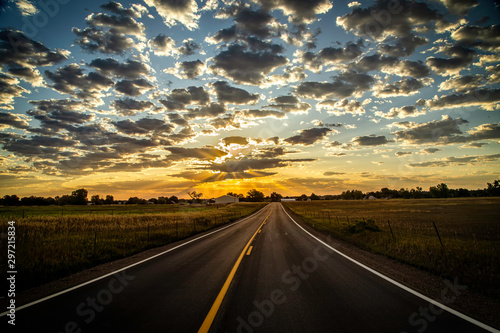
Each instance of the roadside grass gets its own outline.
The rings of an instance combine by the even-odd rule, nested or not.
[[[284,204],[314,228],[351,243],[359,247],[412,265],[449,279],[459,278],[460,282],[472,289],[500,299],[500,218],[500,198],[458,198],[454,199],[385,200],[286,202]],[[374,225],[380,231],[372,230]],[[436,229],[438,230],[440,241]]]
[[[77,213],[60,216],[60,207],[40,207],[45,214],[33,215],[22,218],[12,216],[0,217],[2,249],[0,256],[0,270],[7,272],[7,221],[14,220],[16,228],[16,268],[18,272],[16,283],[18,290],[24,290],[103,263],[133,255],[150,248],[161,246],[228,223],[250,214],[263,207],[267,203],[236,203],[224,206],[204,206],[176,207],[175,213],[171,207],[168,211],[158,209],[154,211],[148,207],[141,206],[129,207],[126,214],[125,209],[118,211],[124,214],[115,214],[119,209],[114,206],[102,207],[102,211],[97,211],[94,206],[85,207],[71,206],[64,208]],[[114,216],[108,213],[111,208],[115,210]],[[89,213],[83,208],[92,209],[93,213]]]

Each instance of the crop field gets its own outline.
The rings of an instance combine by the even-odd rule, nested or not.
[[[35,207],[0,207],[0,211],[2,250],[0,254],[0,269],[7,272],[6,243],[8,221],[14,220],[16,228],[16,266],[18,273],[17,287],[22,290],[107,262],[129,256],[147,249],[164,245],[233,221],[250,214],[263,207],[266,203],[236,203],[222,206],[134,205],[93,206]]]
[[[415,266],[449,279],[457,278],[470,288],[500,299],[500,198],[459,198],[455,199],[385,200],[351,200],[296,202],[283,203],[295,213],[301,216],[305,222],[317,229],[362,248]]]

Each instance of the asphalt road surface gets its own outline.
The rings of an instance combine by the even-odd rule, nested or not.
[[[444,310],[346,258],[310,235],[287,214],[280,203],[272,203],[251,217],[218,230],[208,232],[161,255],[119,272],[17,311],[15,328],[9,325],[9,331],[22,332],[230,332],[429,332],[485,332],[494,330],[478,323],[472,323],[461,316]],[[443,290],[442,301],[451,303],[461,292],[461,286],[452,281]],[[7,322],[8,318],[3,315],[0,320]]]

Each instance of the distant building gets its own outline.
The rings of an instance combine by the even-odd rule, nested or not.
[[[235,203],[239,202],[239,198],[227,195],[225,195],[214,199],[216,204],[231,203]]]
[[[296,198],[283,198],[282,197],[281,202],[287,202],[296,201]]]

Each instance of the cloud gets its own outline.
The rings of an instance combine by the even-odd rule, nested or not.
[[[387,84],[375,85],[373,95],[381,98],[385,97],[406,96],[410,96],[419,93],[419,89],[420,89],[432,82],[432,79],[424,79],[407,78]]]
[[[373,5],[366,8],[356,7],[349,13],[337,18],[336,23],[348,32],[351,32],[358,36],[370,37],[378,41],[382,41],[387,37],[404,37],[411,36],[414,31],[423,29],[434,24],[443,24],[445,23],[441,14],[436,10],[430,8],[428,4],[424,2],[405,1],[405,0],[394,2],[390,0],[379,0]]]
[[[178,53],[175,47],[175,41],[170,37],[166,36],[162,34],[160,34],[155,37],[147,42],[148,47],[153,50],[154,54],[158,56],[174,56]]]
[[[136,46],[136,44],[133,39],[122,34],[110,32],[105,32],[100,29],[92,27],[88,27],[83,29],[73,28],[72,31],[77,37],[75,41],[82,49],[90,53],[99,52],[107,54],[122,54],[126,51]]]
[[[411,152],[403,152],[399,151],[394,154],[398,157],[407,156],[405,155],[410,155],[413,153]]]
[[[162,99],[158,101],[163,104],[169,111],[178,110],[185,110],[187,105],[198,104],[204,105],[210,102],[210,97],[207,91],[202,87],[189,86],[188,88],[183,88],[173,89],[167,96],[166,100]]]
[[[8,74],[15,76],[25,81],[30,83],[33,86],[40,87],[44,85],[44,81],[43,78],[38,70],[28,67],[10,67],[7,71]]]
[[[114,1],[113,0],[100,6],[103,9],[118,15],[123,16],[134,17],[138,17],[140,18],[143,14],[147,14],[148,12],[147,8],[139,4],[132,4],[130,8],[127,8],[123,7],[123,5],[119,3]]]
[[[301,64],[305,64],[306,68],[317,73],[321,72],[325,66],[348,62],[355,59],[361,55],[363,46],[361,42],[354,43],[352,42],[347,42],[344,48],[327,47],[322,49],[316,54],[309,52],[299,51],[296,53],[297,59],[294,61]]]
[[[424,144],[428,143],[437,144],[447,144],[462,141],[462,131],[458,126],[469,122],[468,121],[460,118],[454,119],[448,116],[443,116],[441,120],[435,121],[431,121],[427,123],[413,123],[407,122],[397,123],[394,125],[406,128],[406,129],[392,133],[396,136],[398,141],[414,144]]]
[[[39,10],[31,1],[27,0],[15,0],[15,3],[18,8],[23,16],[32,16],[39,13]]]
[[[0,112],[0,128],[11,127],[9,128],[28,129],[29,127],[29,123],[19,115],[16,114]]]
[[[14,103],[14,98],[23,96],[24,93],[29,93],[29,91],[25,89],[18,85],[19,81],[15,78],[9,75],[5,75],[0,72],[0,108],[3,109],[13,110],[15,108],[11,105]]]
[[[248,144],[249,143],[249,139],[245,137],[237,136],[230,136],[228,137],[222,138],[221,141],[223,144],[227,146],[232,144],[236,144],[244,146]]]
[[[434,110],[463,107],[478,106],[486,110],[494,110],[497,108],[500,101],[500,89],[472,89],[464,93],[438,96],[436,96],[432,99],[425,101],[425,105]]]
[[[149,101],[141,101],[129,98],[125,98],[119,99],[114,100],[111,104],[114,109],[120,114],[124,116],[131,116],[136,114],[136,113],[145,111],[154,107],[153,103]]]
[[[299,84],[296,89],[296,93],[302,97],[313,98],[320,100],[331,98],[344,98],[356,95],[360,95],[365,91],[369,90],[374,81],[374,78],[366,74],[354,72],[355,71],[346,71],[335,77],[333,82],[324,82],[304,81]]]
[[[198,12],[198,6],[196,0],[143,0],[150,7],[154,7],[158,13],[163,19],[165,24],[169,27],[175,26],[178,23],[182,24],[189,30],[193,30],[198,28],[198,22],[200,15]]]
[[[341,115],[350,114],[357,115],[365,113],[364,105],[372,100],[366,100],[362,102],[356,100],[352,100],[344,99],[339,101],[335,100],[325,100],[318,103],[317,108],[326,110],[330,114],[334,114],[339,116]]]
[[[328,0],[315,0],[304,2],[305,1],[283,0],[253,0],[257,3],[262,6],[263,9],[267,11],[279,9],[287,16],[289,21],[295,24],[308,24],[314,22],[317,15],[327,13],[332,7],[332,3]]]
[[[216,103],[212,102],[212,103],[197,108],[191,109],[189,109],[187,114],[185,116],[186,119],[211,118],[214,118],[220,115],[225,114],[226,110],[225,105],[223,104]]]
[[[500,154],[492,154],[488,155],[477,155],[458,157],[448,157],[427,162],[413,163],[408,164],[408,166],[413,167],[445,167],[457,165],[469,165],[479,163],[491,162],[500,159]]]
[[[313,128],[301,130],[298,135],[297,135],[284,139],[285,142],[292,145],[299,145],[308,146],[313,144],[326,138],[326,137],[332,130],[329,128],[323,127],[325,128]]]
[[[227,180],[232,179],[249,179],[254,178],[271,176],[277,174],[276,172],[257,171],[247,172],[235,172],[231,173],[221,172],[216,173],[208,171],[184,171],[179,173],[170,175],[170,176],[175,177],[179,177],[183,178],[197,181],[202,182],[214,182]]]
[[[136,79],[134,80],[124,80],[120,81],[115,84],[115,90],[122,94],[129,96],[139,96],[145,93],[145,92],[154,88],[154,86],[145,79]]]
[[[174,126],[162,120],[153,118],[144,118],[134,121],[129,119],[113,122],[112,123],[119,132],[130,135],[143,135],[150,134],[153,132],[157,135],[169,134],[173,132]]]
[[[471,25],[463,25],[451,33],[451,37],[459,43],[473,47],[478,47],[481,49],[491,51],[498,52],[500,48],[500,41],[498,40],[498,36],[500,32],[500,25],[492,25],[484,27],[477,26]]]
[[[73,63],[59,68],[54,72],[46,69],[45,74],[46,78],[54,83],[49,86],[60,93],[68,94],[74,97],[93,100],[97,100],[102,96],[101,91],[110,89],[115,84],[112,80],[105,76],[96,72],[90,72],[89,74],[85,74],[81,66]]]
[[[194,55],[196,50],[202,50],[202,49],[201,45],[197,44],[192,38],[190,38],[182,41],[182,46],[177,49],[178,53],[179,53],[184,56],[187,56]]]
[[[375,112],[376,115],[382,117],[389,119],[397,118],[416,117],[425,114],[425,110],[418,110],[416,106],[410,105],[412,106],[395,107],[390,109],[389,113],[384,113],[380,111]]]
[[[406,57],[410,56],[414,53],[415,49],[421,46],[425,45],[429,43],[428,39],[418,36],[410,35],[408,36],[400,37],[395,39],[395,45],[388,44],[384,43],[379,46],[379,51],[384,54],[394,57]]]
[[[427,57],[426,63],[433,71],[443,76],[457,74],[462,70],[471,64],[474,59],[476,53],[474,50],[458,45],[446,47],[442,50],[442,53],[449,56],[449,58]]]
[[[143,36],[145,28],[144,24],[138,22],[133,18],[129,16],[114,15],[110,15],[103,13],[91,13],[86,19],[87,24],[92,27],[96,27],[109,28],[112,34],[124,34],[131,35],[139,37]]]
[[[216,82],[211,85],[214,89],[218,99],[219,103],[244,104],[254,104],[260,99],[260,95],[256,93],[252,94],[247,91],[246,90],[230,86],[227,82],[221,81]]]
[[[279,109],[286,113],[302,113],[306,112],[311,109],[311,105],[309,103],[301,102],[301,100],[295,96],[291,95],[287,95],[285,96],[279,96],[272,99],[270,101],[271,104],[264,106],[267,108],[274,108]]]
[[[446,90],[452,90],[456,92],[466,92],[470,90],[474,90],[477,88],[484,86],[486,81],[483,75],[477,74],[475,75],[471,75],[455,77],[450,78],[443,82],[439,86],[439,91]]]
[[[425,148],[420,151],[421,154],[433,154],[439,151],[442,151],[442,149],[436,148]]]
[[[198,148],[171,147],[167,147],[164,149],[170,152],[169,158],[177,161],[189,159],[197,159],[205,161],[212,161],[222,157],[227,156],[227,153],[219,149],[215,148],[206,147]]]
[[[266,76],[279,67],[286,65],[288,62],[287,58],[270,51],[255,52],[245,50],[247,47],[237,44],[232,44],[225,50],[216,55],[212,60],[214,64],[210,66],[214,74],[223,76],[231,79],[238,83],[257,85],[263,85],[266,81]]]
[[[362,136],[356,137],[351,140],[352,144],[360,146],[375,146],[387,144],[388,143],[393,141],[389,140],[384,136],[368,135],[370,136]]]
[[[149,75],[150,68],[147,64],[134,60],[129,59],[125,62],[121,63],[116,60],[112,58],[103,59],[97,58],[90,62],[89,66],[95,68],[102,74],[106,76],[112,76],[117,78],[134,79],[138,79],[142,76]]]
[[[175,67],[162,70],[166,73],[172,74],[179,78],[184,79],[194,79],[202,74],[206,71],[206,67],[205,63],[200,60],[195,60],[197,61],[192,61],[176,62]]]
[[[468,12],[471,9],[477,6],[478,5],[477,0],[440,0],[440,1],[449,11],[453,13],[461,16],[465,16]]]
[[[277,118],[277,119],[286,117],[286,113],[281,111],[275,110],[252,109],[247,109],[249,110],[242,110],[238,112],[238,115],[248,119],[265,118],[269,117],[270,118]]]

